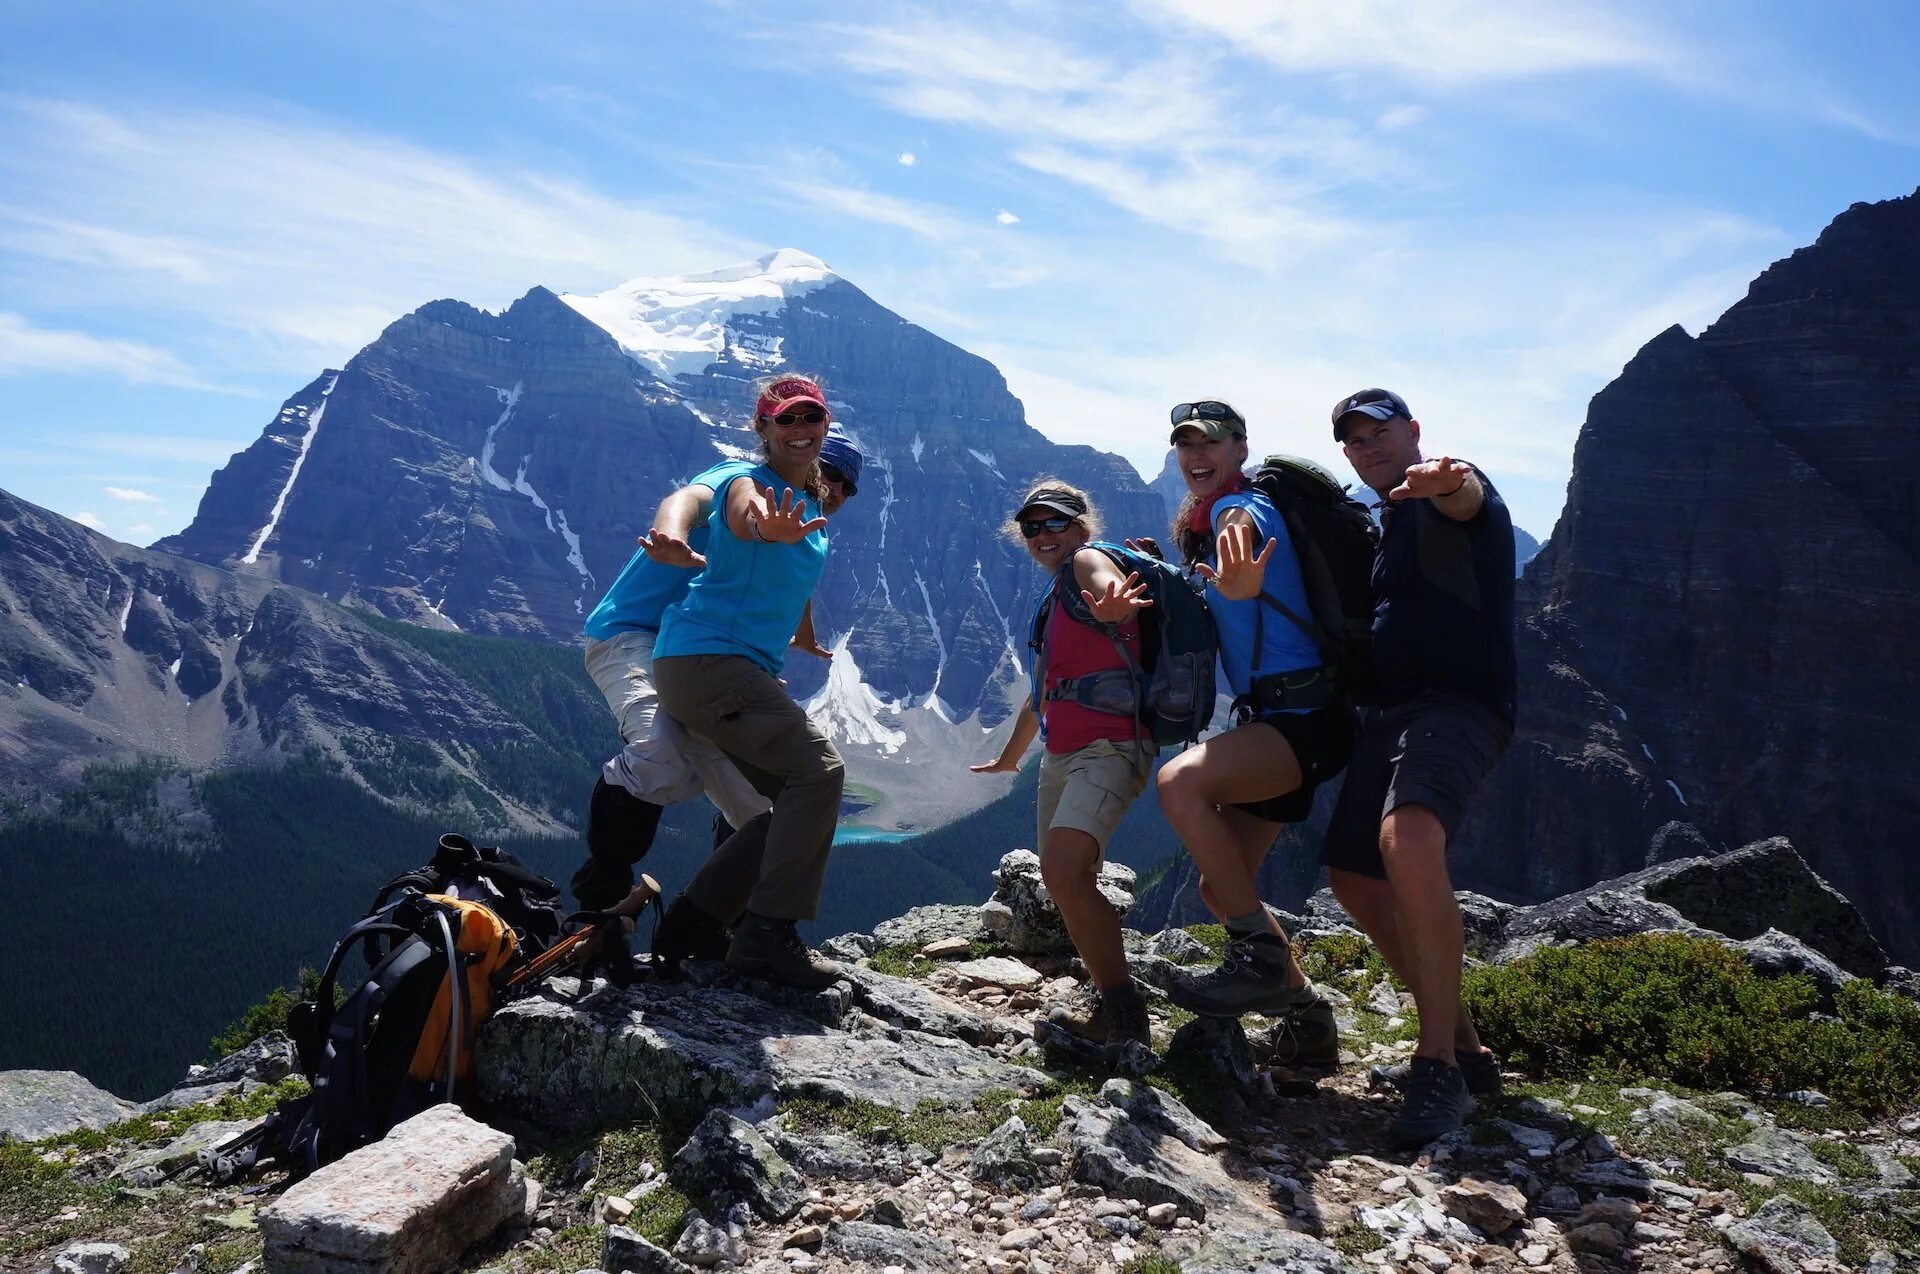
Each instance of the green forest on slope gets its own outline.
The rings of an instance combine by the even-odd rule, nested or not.
[[[179,1081],[189,1063],[205,1059],[209,1039],[275,986],[293,982],[303,965],[318,966],[387,879],[428,859],[441,832],[460,831],[500,844],[563,885],[585,853],[580,837],[480,837],[469,816],[442,811],[498,809],[493,797],[422,744],[378,735],[342,740],[365,787],[332,758],[311,750],[276,764],[188,776],[194,802],[212,826],[171,846],[151,834],[172,817],[155,796],[156,781],[180,776],[163,762],[97,769],[49,810],[0,809],[0,927],[10,947],[0,967],[0,1068],[71,1069],[124,1096],[149,1097]],[[534,740],[468,751],[471,768],[494,790],[578,828],[598,767],[618,743],[609,714],[573,649],[431,630],[360,615],[377,630],[420,649],[527,726]],[[813,939],[871,925],[923,902],[982,902],[991,889],[990,871],[1007,849],[1032,843],[1033,780],[1030,771],[1007,797],[946,828],[906,842],[849,844],[835,850]],[[710,844],[711,807],[701,800],[671,809],[644,867],[672,891],[689,877]],[[1115,855],[1143,868],[1172,851],[1171,833],[1154,816]]]

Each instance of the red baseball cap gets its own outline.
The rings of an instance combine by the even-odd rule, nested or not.
[[[786,377],[773,382],[758,398],[755,408],[755,418],[777,416],[802,404],[811,404],[826,412],[831,420],[831,411],[819,386],[813,382],[801,377]]]

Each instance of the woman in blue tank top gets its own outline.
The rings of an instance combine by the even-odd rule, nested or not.
[[[722,477],[714,489],[705,567],[680,600],[663,611],[653,664],[661,707],[689,731],[714,742],[773,804],[767,825],[742,828],[716,848],[675,905],[688,904],[708,923],[723,924],[745,906],[724,960],[737,971],[798,987],[823,988],[840,978],[839,967],[813,956],[797,933],[796,922],[815,917],[841,800],[844,764],[836,749],[779,681],[784,654],[823,570],[828,550],[819,454],[831,416],[823,391],[812,378],[790,375],[774,378],[757,394],[754,425],[766,454],[766,471]]]
[[[1168,990],[1176,1003],[1204,1016],[1237,1016],[1250,1011],[1283,1018],[1284,1064],[1337,1064],[1338,1046],[1331,1010],[1310,986],[1260,897],[1255,875],[1285,824],[1305,821],[1318,786],[1344,769],[1358,731],[1354,708],[1324,672],[1315,640],[1290,614],[1310,622],[1311,611],[1285,521],[1268,496],[1246,481],[1243,470],[1249,455],[1244,419],[1224,402],[1202,401],[1174,408],[1171,442],[1189,491],[1172,532],[1185,557],[1207,581],[1226,683],[1234,694],[1234,726],[1164,762],[1156,784],[1163,810],[1200,870],[1202,899],[1228,928],[1229,945],[1223,965],[1206,975],[1179,977]]]

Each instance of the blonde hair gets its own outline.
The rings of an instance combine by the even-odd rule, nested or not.
[[[1070,483],[1054,477],[1041,477],[1034,480],[1003,528],[1003,536],[1016,545],[1023,545],[1025,541],[1018,524],[1017,514],[1029,506],[1041,493],[1049,491],[1068,494],[1080,500],[1086,506],[1086,512],[1075,519],[1088,532],[1089,538],[1096,538],[1104,525],[1090,493]]]

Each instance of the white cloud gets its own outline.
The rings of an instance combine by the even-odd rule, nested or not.
[[[94,513],[83,511],[71,515],[72,520],[101,533],[107,533],[107,524]]]
[[[908,151],[899,154],[897,162],[902,166],[911,167],[917,163],[917,157],[914,152]]]
[[[265,354],[289,370],[344,359],[395,317],[432,298],[454,296],[496,309],[538,282],[558,290],[596,290],[641,271],[665,273],[751,256],[756,247],[644,202],[612,197],[542,173],[491,166],[305,116],[160,108],[118,112],[61,100],[0,99],[0,124],[10,143],[0,154],[0,247],[33,263],[13,273],[48,303],[82,293],[103,309],[210,320],[245,340],[225,356],[256,371]],[[186,372],[162,354],[122,349],[93,353],[89,367],[179,381]]]
[[[145,522],[132,525],[126,528],[127,534],[141,536],[153,536],[157,534],[155,527]]]
[[[1293,0],[1238,0],[1230,5],[1213,0],[1136,0],[1137,9],[1229,43],[1286,71],[1331,74],[1382,72],[1410,81],[1449,87],[1595,69],[1628,70],[1684,82],[1699,71],[1672,36],[1620,14],[1574,0],[1544,3],[1527,0],[1345,0],[1338,4],[1297,3]]]
[[[1420,105],[1406,105],[1387,110],[1380,115],[1376,122],[1377,127],[1386,130],[1395,130],[1413,127],[1425,121],[1430,113],[1428,108]]]
[[[160,497],[141,490],[109,485],[103,488],[104,492],[111,497],[124,502],[162,504]]]
[[[206,388],[174,355],[151,345],[133,341],[97,337],[82,331],[40,327],[21,314],[0,311],[0,376],[20,376],[45,373],[62,374],[108,373],[132,382]]]
[[[1002,208],[995,216],[995,221],[1004,226],[1010,226],[1018,223],[1021,219],[1015,214]]]

